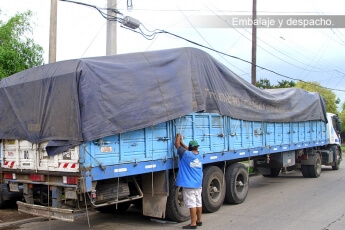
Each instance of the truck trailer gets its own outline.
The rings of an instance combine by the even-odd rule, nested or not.
[[[238,204],[245,202],[249,186],[249,170],[240,162],[251,161],[263,176],[277,177],[282,170],[301,170],[304,177],[320,177],[322,165],[327,165],[338,171],[342,158],[339,135],[341,130],[340,120],[336,114],[326,113],[324,101],[320,95],[295,88],[288,89],[262,90],[251,85],[236,75],[205,52],[193,47],[63,61],[33,68],[19,73],[0,81],[0,127],[2,179],[14,191],[22,183],[25,202],[17,202],[19,211],[72,222],[75,216],[92,208],[107,212],[125,211],[132,204],[141,206],[144,215],[181,222],[189,219],[189,210],[183,206],[181,188],[174,185],[178,169],[179,161],[174,144],[176,134],[181,133],[186,143],[193,139],[198,140],[203,158],[204,179],[202,184],[203,212],[216,212],[224,202]]]

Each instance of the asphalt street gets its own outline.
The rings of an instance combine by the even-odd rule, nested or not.
[[[311,178],[304,178],[300,171],[283,174],[276,178],[263,177],[260,175],[250,177],[250,187],[247,199],[243,204],[235,205],[224,204],[218,212],[214,213],[208,213],[203,215],[203,226],[197,229],[227,229],[238,230],[243,229],[276,230],[294,230],[298,229],[311,230],[341,230],[345,229],[345,204],[344,200],[345,184],[345,165],[343,161],[339,170],[335,171],[328,167],[324,167],[321,176],[315,179]],[[69,223],[57,220],[37,219],[29,223],[0,223],[0,229],[24,229],[28,230],[47,229],[55,230],[78,229],[101,229],[108,230],[115,229],[119,230],[156,229],[180,229],[189,222],[179,223],[175,223],[142,216],[140,210],[133,206],[124,214],[120,215],[99,213],[99,212],[90,212],[88,216],[79,216],[74,223]]]

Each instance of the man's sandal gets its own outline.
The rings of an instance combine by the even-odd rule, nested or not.
[[[182,229],[197,229],[197,225],[193,226],[192,227],[189,223],[189,225],[183,226]]]

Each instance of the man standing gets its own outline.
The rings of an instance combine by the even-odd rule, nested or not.
[[[197,141],[195,140],[190,141],[188,148],[183,142],[181,134],[180,133],[176,135],[175,144],[180,160],[179,171],[177,176],[176,185],[183,187],[183,196],[185,207],[189,208],[191,217],[191,222],[189,225],[183,226],[183,229],[195,229],[199,226],[202,226],[202,222],[201,218],[202,212],[202,196],[201,198],[202,184],[203,173],[202,164],[203,156],[199,153],[198,148],[199,146]]]

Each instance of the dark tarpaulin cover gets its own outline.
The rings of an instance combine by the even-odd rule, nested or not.
[[[36,143],[49,140],[47,152],[52,155],[84,142],[115,134],[143,128],[183,116],[197,111],[213,112],[239,119],[257,121],[281,122],[315,120],[326,120],[324,100],[316,93],[309,93],[303,90],[295,88],[262,91],[236,75],[205,52],[194,48],[178,48],[175,49],[71,60],[49,64],[29,69],[13,75],[0,81],[0,139],[24,139]]]

